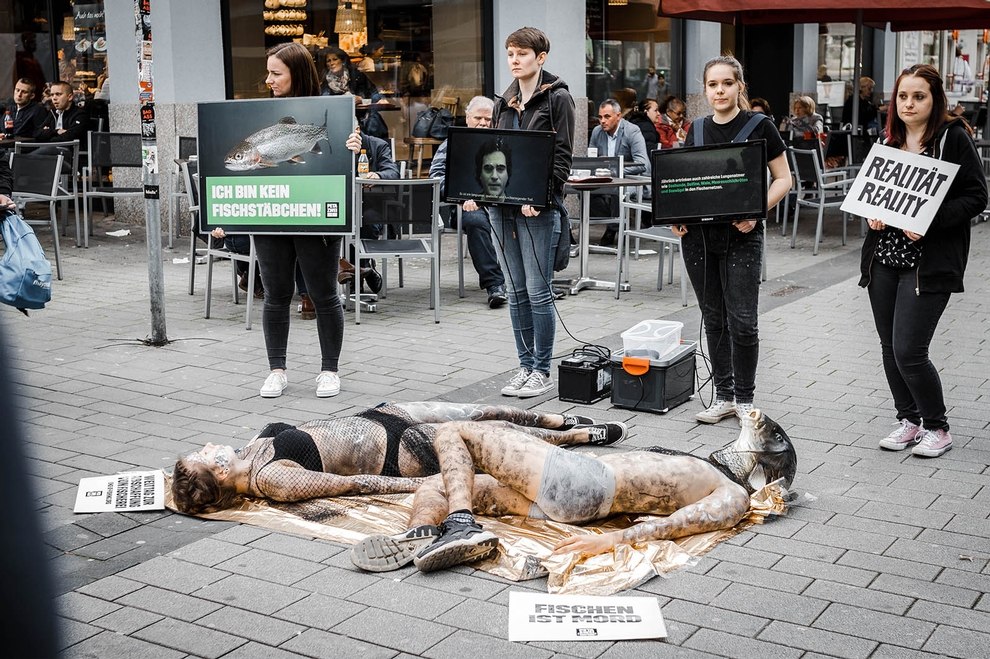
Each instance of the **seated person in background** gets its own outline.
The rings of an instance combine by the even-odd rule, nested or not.
[[[671,95],[660,106],[659,121],[655,121],[661,148],[673,148],[682,145],[692,122],[686,120],[686,104],[680,99]]]
[[[347,54],[339,48],[331,47],[326,53],[326,71],[321,88],[322,94],[331,96],[348,94],[352,94],[355,98],[355,104],[359,105],[367,102],[388,104],[387,100],[382,97],[376,85],[370,80],[366,74],[353,66]]]
[[[608,430],[585,417],[538,413],[510,407],[447,403],[412,402],[408,403],[385,403],[351,416],[315,420],[296,427],[283,423],[270,423],[241,450],[211,444],[176,461],[171,488],[176,509],[192,515],[232,507],[240,496],[264,497],[277,501],[298,501],[317,497],[413,491],[418,483],[417,478],[438,473],[439,467],[432,443],[441,425],[451,421],[474,421],[492,429],[513,428],[556,444],[605,444]]]
[[[225,248],[232,253],[240,255],[250,255],[250,235],[243,234],[226,235],[222,228],[218,227],[209,232],[214,239],[213,248]],[[234,266],[238,275],[238,288],[246,292],[253,292],[254,298],[263,299],[264,295],[264,290],[261,279],[260,268],[256,267],[254,284],[249,291],[248,279],[249,271],[249,263],[235,259]]]
[[[859,95],[853,94],[844,102],[842,118],[843,123],[852,123],[852,106],[854,98],[858,98],[858,125],[863,127],[867,130],[879,131],[879,111],[873,100],[872,96],[876,81],[864,75],[859,81]]]
[[[648,157],[650,153],[658,148],[659,142],[659,136],[655,126],[655,120],[659,118],[659,106],[657,101],[653,99],[647,99],[642,101],[631,111],[625,116],[625,120],[639,128],[643,137]]]
[[[779,127],[781,131],[792,130],[794,138],[817,139],[824,132],[824,124],[823,117],[816,112],[816,104],[810,96],[800,96],[794,99],[792,110],[792,115],[783,119]]]
[[[357,127],[348,137],[345,146],[355,154],[355,158],[364,150],[369,159],[369,173],[363,178],[393,180],[399,179],[399,169],[393,160],[390,146],[388,141],[365,134]],[[377,209],[365,203],[361,220],[360,239],[379,239],[385,229],[381,212]],[[377,272],[374,260],[365,258],[360,264],[361,268],[360,276],[362,288],[365,282],[373,293],[379,293],[383,285],[381,275]],[[355,266],[341,257],[338,279],[339,283],[347,283],[355,278]],[[351,261],[354,258],[352,250]]]
[[[614,99],[608,99],[599,104],[599,125],[595,127],[589,140],[589,147],[597,148],[599,157],[611,157],[622,156],[624,160],[624,175],[651,175],[651,166],[643,134],[636,125],[622,118],[620,103]],[[590,203],[591,218],[606,218],[617,217],[619,210],[619,192],[609,193],[592,193]],[[604,233],[599,244],[604,246],[615,245],[616,230],[609,226]]]
[[[486,210],[482,208],[472,199],[462,203],[461,218],[463,229],[467,236],[468,248],[472,262],[478,274],[480,287],[488,292],[488,306],[493,309],[503,306],[508,301],[504,276],[498,263],[492,239],[490,221]],[[483,96],[475,96],[469,102],[465,110],[467,128],[488,128],[491,124],[493,101]],[[432,160],[429,173],[429,177],[443,179],[446,173],[447,141],[445,140],[437,149]],[[456,213],[452,213],[451,222],[455,221]],[[441,197],[444,190],[441,183]]]
[[[76,105],[73,101],[73,91],[69,83],[62,81],[51,83],[50,90],[52,109],[34,136],[37,141],[44,142],[60,142],[78,139],[81,145],[85,143],[88,126],[88,119],[85,111]]]
[[[5,125],[0,125],[0,139],[33,138],[40,129],[45,120],[46,112],[40,103],[35,101],[35,84],[27,78],[21,78],[14,85],[14,106],[6,108],[3,119],[6,123],[8,113],[12,123],[9,128]]]
[[[665,515],[611,533],[570,536],[557,544],[553,550],[593,555],[609,551],[618,545],[670,539],[731,528],[744,518],[750,506],[750,494],[781,477],[788,488],[796,472],[796,452],[780,426],[754,409],[741,419],[742,429],[738,438],[706,459],[660,447],[594,456],[566,451],[508,427],[492,429],[474,422],[452,422],[439,427],[434,442],[442,476],[428,479],[416,492],[407,532],[394,536],[370,536],[351,549],[351,560],[358,567],[372,571],[393,570],[412,561],[421,572],[433,571],[482,559],[496,550],[499,538],[476,523],[473,512],[489,516],[515,515],[579,525],[621,514]]]
[[[761,113],[765,115],[773,122],[774,118],[771,112],[770,104],[767,100],[760,97],[755,97],[750,100],[750,106],[752,111]]]

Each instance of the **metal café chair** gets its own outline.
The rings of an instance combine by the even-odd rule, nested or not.
[[[31,153],[43,150],[47,154],[61,153],[63,157],[63,164],[59,179],[58,194],[58,201],[62,202],[61,206],[62,236],[66,235],[67,221],[67,211],[69,203],[73,203],[77,246],[80,246],[79,176],[80,144],[78,139],[73,141],[41,143],[37,142],[17,142],[14,146],[14,153]]]
[[[852,182],[853,178],[842,178],[832,181],[826,181],[825,173],[820,151],[790,148],[788,150],[796,175],[796,192],[791,243],[791,248],[795,247],[798,228],[798,220],[801,207],[812,207],[818,209],[818,214],[813,255],[817,255],[823,232],[824,209],[840,207]],[[847,234],[846,213],[842,215],[842,245],[846,244]]]
[[[143,185],[128,187],[116,185],[110,177],[120,180],[123,169],[141,169],[143,165],[142,158],[141,137],[140,133],[89,132],[89,163],[83,170],[83,246],[88,247],[88,241],[91,230],[89,219],[94,198],[112,199],[126,197],[143,197]]]
[[[57,279],[62,281],[61,255],[55,205],[60,199],[59,192],[59,184],[62,172],[63,157],[60,153],[55,155],[27,153],[11,153],[9,161],[13,179],[12,198],[21,211],[27,203],[49,203],[49,221],[25,219],[28,224],[36,226],[49,226],[52,232],[56,265]]]
[[[181,200],[187,197],[181,166],[183,162],[189,161],[190,156],[197,156],[198,143],[196,137],[176,136],[174,166],[169,170],[170,190],[170,220],[168,236],[168,247],[172,249],[175,239],[180,235],[180,228],[179,215]]]

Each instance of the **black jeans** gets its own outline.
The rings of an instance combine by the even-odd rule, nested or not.
[[[916,293],[917,269],[893,269],[874,260],[871,267],[868,293],[881,346],[882,362],[899,420],[905,419],[930,430],[949,429],[942,387],[939,375],[929,358],[929,347],[938,323],[950,297],[950,293]]]
[[[321,371],[337,371],[342,342],[344,317],[337,286],[338,261],[340,256],[341,237],[298,235],[294,236],[256,235],[255,242],[265,294],[263,325],[269,365],[272,369],[286,369],[286,359],[291,301],[295,287],[294,276],[297,262],[303,275],[308,293],[316,309],[316,321],[321,353]]]
[[[754,401],[755,381],[759,355],[758,307],[763,251],[763,223],[759,222],[751,232],[744,234],[731,225],[690,226],[688,232],[682,239],[682,248],[688,274],[702,312],[716,395],[720,399],[750,404]]]

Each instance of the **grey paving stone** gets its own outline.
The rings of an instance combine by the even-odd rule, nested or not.
[[[286,585],[290,585],[325,569],[322,564],[295,558],[257,549],[250,549],[216,565],[217,569]]]
[[[885,521],[917,526],[925,528],[943,528],[951,519],[952,515],[942,512],[892,504],[887,504],[875,502],[868,502],[859,509],[857,514],[863,517]]]
[[[79,548],[72,551],[73,554],[80,556],[97,560],[104,561],[115,558],[138,548],[135,544],[127,542],[122,542],[118,541],[114,538],[104,538],[96,542]]]
[[[292,652],[254,642],[248,642],[224,656],[224,659],[295,659],[301,655]]]
[[[915,650],[884,644],[880,644],[877,649],[871,657],[871,659],[932,659],[944,657],[945,655]]]
[[[462,575],[451,571],[442,571],[426,574],[414,570],[404,581],[410,584],[457,595],[461,597],[485,600],[493,599],[497,594],[507,594],[510,589],[516,588],[518,584],[497,580],[478,578],[465,579]]]
[[[715,630],[701,629],[685,642],[684,646],[714,653],[720,656],[747,659],[756,656],[799,657],[803,654],[801,650],[785,647],[779,644],[766,642],[738,636]]]
[[[128,636],[109,631],[103,631],[97,635],[76,644],[64,651],[61,656],[68,658],[117,657],[128,657],[128,659],[181,659],[187,655],[183,652]]]
[[[907,615],[912,618],[916,618],[939,624],[985,632],[990,629],[990,614],[975,610],[920,600],[911,609]]]
[[[97,533],[105,537],[109,537],[139,525],[135,521],[117,513],[111,513],[109,512],[82,516],[76,523],[76,525]]]
[[[373,607],[428,620],[434,619],[463,602],[464,598],[451,594],[447,594],[402,581],[396,582],[380,580],[355,593],[349,598],[353,601]]]
[[[990,573],[978,574],[952,569],[945,569],[940,572],[935,580],[938,583],[942,583],[966,589],[973,588],[978,590],[985,594],[990,592]]]
[[[837,603],[833,603],[812,623],[813,627],[844,634],[849,634],[885,643],[917,649],[921,648],[935,628],[935,625],[922,621]]]
[[[867,589],[823,580],[814,582],[804,593],[805,595],[830,601],[843,603],[902,616],[914,602],[912,598],[871,589]]]
[[[895,537],[916,538],[923,530],[916,526],[882,521],[841,514],[835,514],[828,522],[827,527],[840,527],[866,533],[880,533],[893,539]]]
[[[164,619],[134,633],[134,637],[199,656],[215,659],[246,643],[244,639],[205,627],[171,619]]]
[[[689,624],[695,627],[702,627],[714,629],[741,636],[753,637],[769,623],[768,618],[738,612],[710,605],[704,605],[683,600],[673,600],[661,608],[665,621],[676,621]]]
[[[79,588],[78,592],[110,601],[117,599],[117,598],[145,587],[144,584],[120,577],[116,575],[112,575],[99,580]]]
[[[758,634],[757,638],[764,641],[802,650],[818,651],[829,656],[841,657],[845,659],[866,659],[877,646],[876,642],[839,633],[830,632],[780,621],[773,621]],[[772,651],[768,656],[775,656]],[[807,653],[803,657],[810,657]]]
[[[191,593],[207,585],[221,580],[228,576],[228,572],[218,570],[163,556],[154,558],[146,562],[123,571],[119,576],[136,581],[184,593]]]
[[[951,657],[969,658],[982,656],[986,656],[987,649],[990,645],[990,634],[970,630],[958,629],[945,626],[939,626],[923,648],[928,651]]]
[[[61,649],[69,648],[93,636],[100,634],[101,628],[92,625],[79,622],[65,618],[58,618],[58,624],[60,636]]]
[[[836,562],[840,565],[847,565],[881,573],[892,574],[917,578],[932,580],[936,577],[940,570],[938,566],[922,562],[901,559],[890,556],[881,556],[853,551],[846,553]]]
[[[449,610],[435,617],[435,622],[497,638],[505,638],[508,630],[508,609],[507,605],[469,599],[461,602]]]
[[[866,586],[875,579],[878,573],[870,570],[865,570],[797,557],[786,556],[775,565],[774,569],[783,572],[800,575],[814,579],[822,579],[857,586]]]
[[[117,600],[118,604],[141,609],[169,617],[187,621],[192,621],[220,608],[220,604],[151,586],[147,586],[137,591],[125,595]]]
[[[212,584],[192,593],[196,597],[227,605],[234,606],[259,613],[268,615],[304,598],[308,593],[304,590],[296,589],[240,575],[233,575]]]
[[[295,587],[311,592],[324,594],[330,596],[345,598],[366,587],[380,580],[380,576],[374,573],[362,572],[352,566],[350,570],[336,567],[328,567],[294,583]]]
[[[322,562],[344,550],[340,547],[320,540],[313,540],[277,533],[272,533],[249,543],[251,548],[264,550],[313,562]]]
[[[220,563],[249,551],[246,547],[231,543],[221,542],[211,538],[204,538],[169,553],[168,557],[208,567],[217,567]]]
[[[262,528],[241,524],[237,524],[218,533],[212,536],[214,540],[236,544],[246,545],[272,533]]]
[[[971,608],[980,596],[980,591],[952,586],[899,576],[884,574],[870,585],[871,589],[900,594],[912,598],[926,600],[949,605]]]
[[[79,593],[69,592],[55,599],[56,610],[60,616],[81,622],[88,623],[120,608],[118,605],[87,595]]]
[[[729,582],[721,579],[714,579],[706,576],[689,573],[676,573],[669,576],[651,580],[639,587],[639,590],[676,599],[681,599],[706,604],[710,603],[729,586]]]
[[[930,542],[899,539],[886,551],[887,555],[905,559],[928,563],[935,566],[949,567],[965,571],[979,572],[982,567],[978,561],[965,559],[960,557],[968,555],[972,558],[972,550],[961,550],[957,547],[947,547]],[[976,549],[980,546],[986,547],[985,543],[977,543]],[[924,533],[919,538],[925,538]],[[970,536],[961,536],[968,539]]]
[[[131,607],[122,607],[117,610],[93,621],[93,624],[120,634],[129,635],[162,619],[162,616]]]
[[[225,607],[196,620],[196,624],[228,634],[273,646],[277,646],[286,641],[302,633],[306,627],[269,616],[265,616],[232,607]]]
[[[786,538],[775,538],[757,535],[744,544],[749,549],[760,551],[764,550],[770,552],[831,563],[835,562],[845,553],[842,549],[814,544]]]
[[[323,630],[328,630],[341,622],[355,615],[364,609],[364,606],[348,601],[316,594],[312,594],[277,611],[271,615],[279,618]]]
[[[725,562],[729,562],[745,566],[764,568],[770,568],[781,560],[781,555],[769,552],[753,550],[746,547],[723,543],[716,546],[706,557]]]
[[[834,525],[813,525],[809,524],[794,535],[794,539],[812,543],[874,553],[882,553],[894,542],[895,538],[883,535],[878,531],[867,533],[841,528]]]
[[[63,551],[72,551],[86,545],[99,541],[103,537],[98,534],[72,524],[60,527],[43,535],[43,540],[45,543]]]
[[[709,652],[703,652],[664,641],[646,640],[618,642],[601,655],[601,659],[640,659],[647,657],[697,659],[710,658],[720,656]]]
[[[705,574],[710,577],[721,579],[735,583],[743,583],[761,587],[793,593],[799,593],[803,591],[811,584],[812,580],[807,578],[772,569],[767,569],[721,562]]]
[[[551,657],[553,652],[532,645],[521,643],[510,643],[509,641],[476,634],[469,631],[460,630],[444,638],[424,652],[423,656],[433,659],[459,659],[470,655],[490,657],[501,659],[541,659]]]
[[[309,629],[298,636],[284,643],[280,648],[298,656],[304,656],[324,658],[345,657],[358,657],[372,659],[389,659],[395,656],[395,650],[363,642],[347,636],[314,629]]]
[[[740,584],[732,584],[711,603],[721,608],[799,624],[809,624],[827,607],[827,602],[798,595]]]
[[[416,654],[421,654],[454,632],[456,628],[384,610],[369,608],[342,622],[333,628],[332,632],[370,643]]]

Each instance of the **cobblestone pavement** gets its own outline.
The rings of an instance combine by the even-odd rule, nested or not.
[[[818,657],[987,657],[990,646],[990,422],[990,281],[990,224],[975,227],[966,294],[952,297],[931,350],[942,374],[955,444],[950,454],[929,461],[875,448],[894,420],[866,295],[855,285],[860,240],[854,226],[847,246],[840,246],[837,217],[830,217],[821,254],[811,256],[811,216],[806,217],[794,251],[771,222],[768,243],[769,278],[763,289],[757,403],[786,428],[798,449],[800,502],[786,517],[743,533],[700,559],[695,566],[648,582],[630,594],[657,596],[670,631],[666,641],[508,643],[507,598],[511,589],[545,589],[545,580],[516,584],[465,567],[426,576],[410,568],[378,576],[352,568],[343,546],[228,523],[206,522],[170,513],[74,515],[71,508],[79,478],[135,468],[169,467],[178,455],[209,442],[244,442],[270,419],[294,422],[360,409],[382,400],[503,401],[497,393],[515,363],[507,309],[489,310],[468,262],[466,298],[459,299],[452,235],[445,236],[440,325],[428,308],[428,270],[415,262],[406,265],[406,286],[394,289],[358,327],[348,311],[341,367],[343,393],[329,400],[314,397],[318,347],[312,321],[293,321],[289,345],[290,387],[279,400],[256,395],[267,371],[258,305],[252,331],[244,330],[244,306],[232,304],[229,265],[218,266],[212,319],[203,319],[203,266],[198,267],[195,296],[188,295],[188,265],[179,264],[187,239],[165,255],[168,346],[153,349],[141,343],[151,333],[143,228],[121,239],[104,235],[118,226],[102,221],[88,251],[65,246],[65,280],[55,284],[53,304],[27,319],[6,307],[2,325],[26,427],[36,504],[57,589],[66,657],[553,657],[727,656]],[[645,318],[682,319],[688,339],[698,335],[699,317],[692,293],[682,309],[677,284],[655,291],[656,256],[632,263],[632,290],[616,301],[608,291],[586,291],[559,301],[558,356],[588,342],[620,347],[619,333]],[[663,415],[630,412],[604,402],[580,407],[545,396],[526,403],[545,411],[579,410],[600,419],[626,421],[633,430],[625,448],[659,443],[704,455],[737,435],[735,423],[697,426],[698,398]],[[604,278],[613,278],[614,257],[593,254],[590,269]]]

